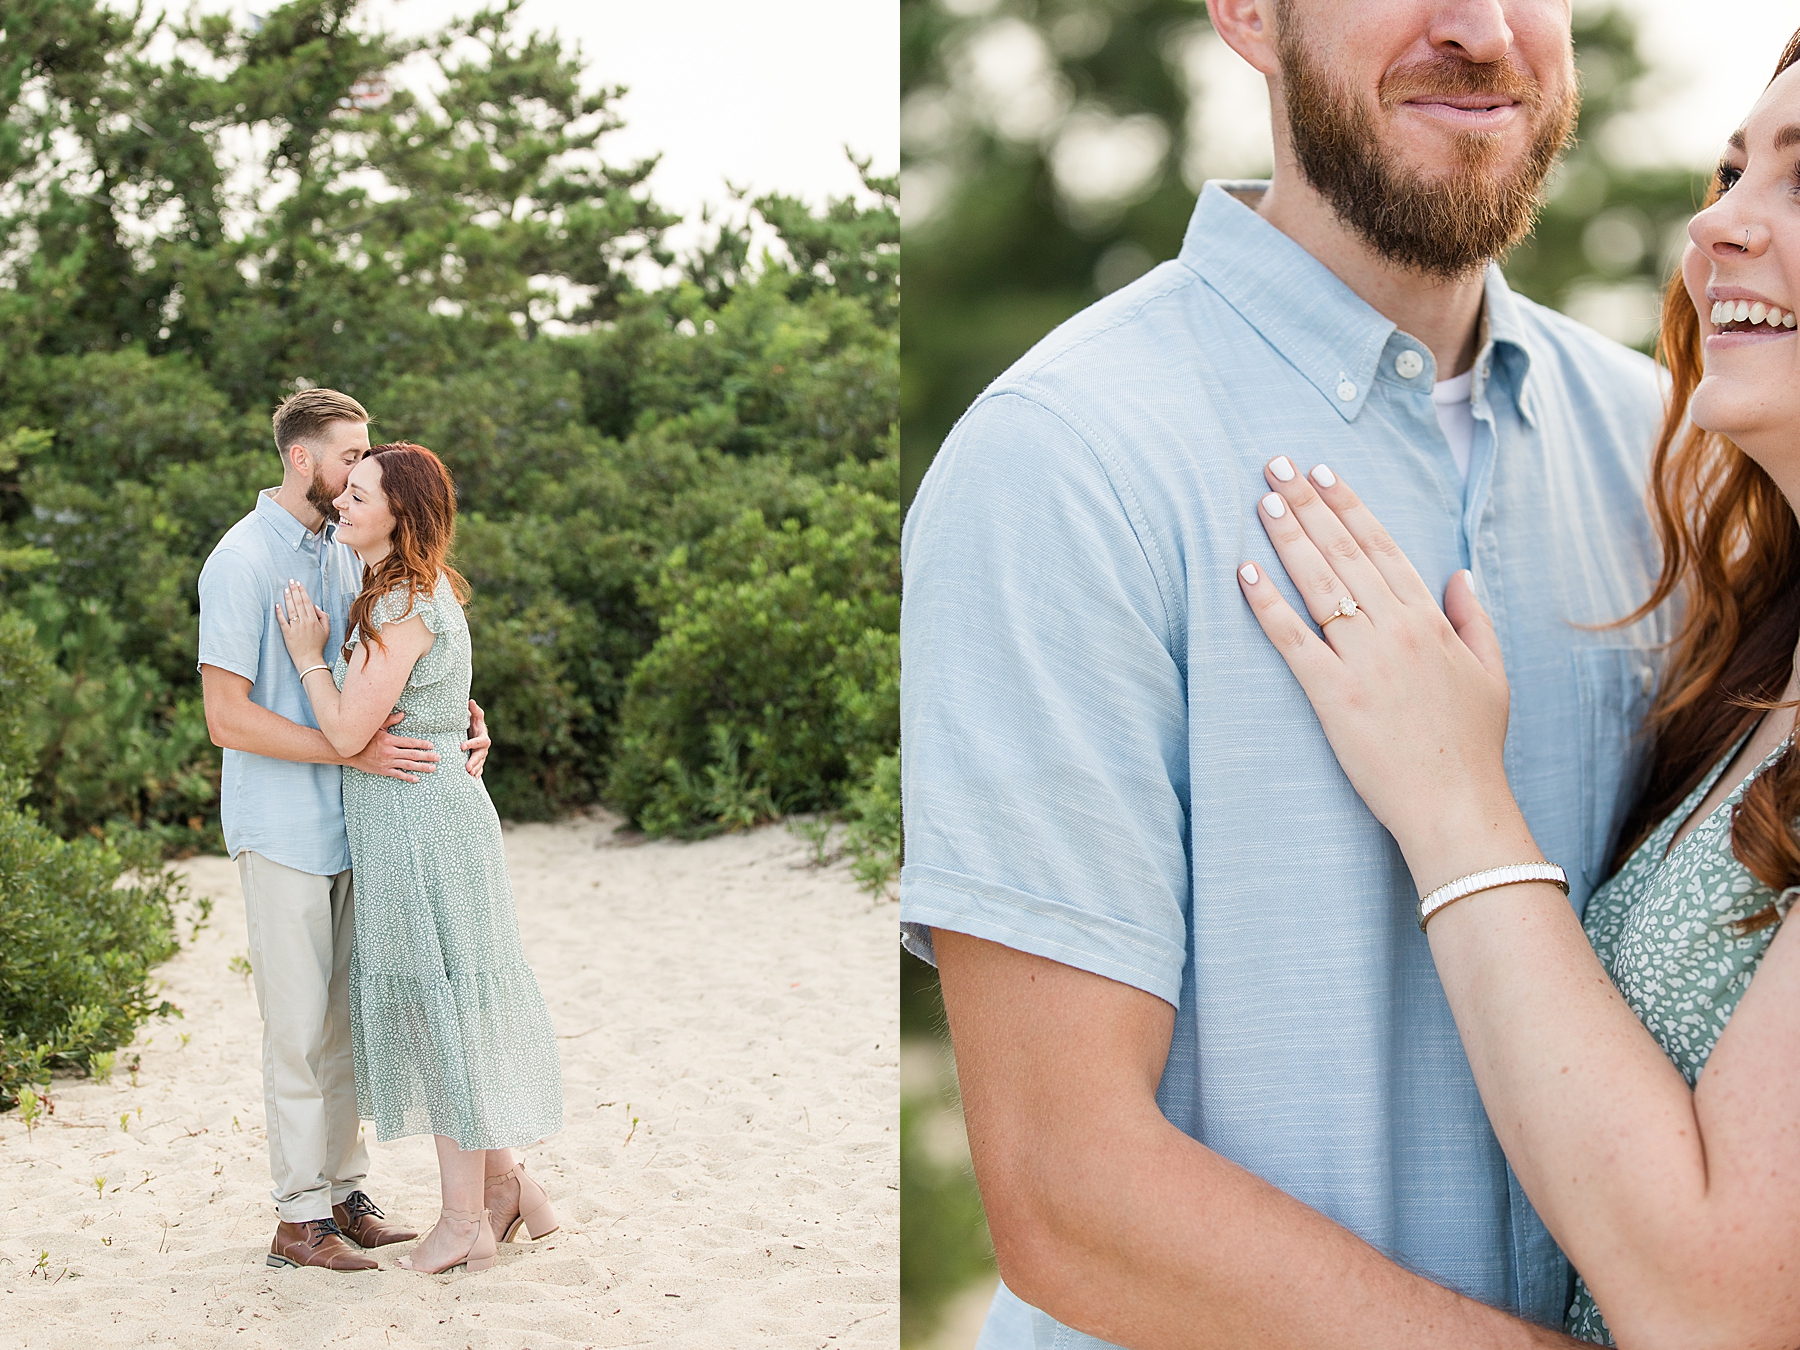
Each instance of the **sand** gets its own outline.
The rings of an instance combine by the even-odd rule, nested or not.
[[[525,1155],[558,1204],[564,1228],[537,1244],[504,1246],[494,1270],[428,1277],[393,1268],[359,1275],[264,1265],[273,1229],[260,1077],[260,1024],[248,982],[231,964],[248,949],[235,865],[220,857],[182,863],[193,891],[217,897],[212,920],[159,974],[185,1018],[150,1022],[118,1060],[141,1056],[135,1082],[122,1067],[108,1083],[61,1077],[52,1088],[56,1113],[29,1137],[17,1110],[0,1117],[0,1342],[10,1347],[455,1347],[544,1350],[560,1347],[890,1347],[898,1343],[898,1042],[894,907],[858,892],[842,866],[809,867],[809,847],[780,827],[687,844],[619,838],[614,819],[598,814],[568,824],[508,827],[506,842],[525,944],[560,1036],[566,1128]],[[436,1167],[429,1137],[375,1143],[369,1190],[389,1214],[426,1227],[437,1211]]]

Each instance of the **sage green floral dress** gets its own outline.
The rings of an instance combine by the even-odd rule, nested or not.
[[[407,715],[391,732],[432,741],[441,756],[436,771],[413,782],[344,769],[343,795],[354,877],[354,938],[350,976],[354,1065],[359,1115],[374,1122],[381,1141],[427,1132],[454,1138],[464,1150],[530,1145],[562,1128],[561,1079],[555,1036],[541,992],[522,952],[497,815],[483,783],[464,771],[472,654],[468,625],[446,578],[441,576],[431,598],[413,597],[399,587],[377,601],[372,617],[376,628],[419,615],[436,637],[414,668],[396,706]],[[348,662],[340,654],[333,675],[342,689]]]
[[[1692,1088],[1779,925],[1740,935],[1733,926],[1776,902],[1776,895],[1748,871],[1730,850],[1731,814],[1748,784],[1748,777],[1670,853],[1668,845],[1679,827],[1709,793],[1748,737],[1748,731],[1588,902],[1584,924],[1593,947],[1620,992]],[[1583,1280],[1578,1279],[1565,1326],[1570,1335],[1609,1346],[1615,1343]],[[1784,742],[1756,768],[1759,774],[1780,755]]]

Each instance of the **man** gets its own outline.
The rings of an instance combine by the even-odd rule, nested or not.
[[[1214,28],[1269,81],[1277,161],[1269,184],[1206,185],[1180,256],[1060,327],[986,391],[947,439],[910,512],[904,542],[902,733],[907,845],[901,917],[909,949],[938,963],[973,1158],[1003,1279],[980,1348],[1562,1345],[1569,1270],[1509,1172],[1484,1113],[1412,910],[1417,896],[1397,849],[1347,784],[1304,697],[1243,601],[1234,570],[1254,560],[1293,594],[1255,515],[1266,463],[1285,480],[1323,461],[1355,487],[1434,587],[1468,566],[1501,638],[1513,692],[1508,768],[1535,836],[1568,870],[1578,908],[1599,879],[1634,783],[1631,735],[1648,701],[1662,618],[1605,631],[1647,595],[1655,553],[1640,500],[1659,401],[1651,362],[1510,293],[1493,260],[1521,238],[1577,108],[1567,0],[1212,0]]]
[[[267,1131],[278,1223],[267,1264],[364,1271],[380,1264],[344,1240],[366,1249],[411,1239],[418,1234],[387,1220],[362,1188],[369,1162],[356,1110],[347,980],[353,931],[353,887],[341,792],[342,765],[416,782],[439,759],[429,741],[396,737],[384,728],[355,757],[342,758],[319,730],[274,616],[277,598],[290,580],[299,579],[331,617],[330,653],[344,643],[346,614],[361,585],[361,563],[350,549],[333,538],[334,500],[369,446],[366,410],[346,394],[315,387],[284,400],[272,419],[284,476],[216,546],[201,573],[199,662],[210,738],[224,749],[221,819],[243,886],[255,992],[264,1022],[263,1061]],[[472,700],[467,772],[480,775],[489,744],[482,712]]]

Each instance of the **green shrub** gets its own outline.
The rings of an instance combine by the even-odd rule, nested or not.
[[[753,510],[693,548],[676,548],[647,598],[660,617],[661,634],[627,682],[609,795],[648,832],[689,834],[753,823],[778,813],[832,809],[841,803],[845,782],[857,768],[892,748],[897,728],[898,506],[879,495],[838,484],[814,493],[808,525],[792,518],[772,527]]]
[[[15,611],[0,609],[0,805],[10,806],[25,789],[35,766],[42,735],[40,722],[32,715],[53,678],[53,670],[47,657],[35,640],[35,627]]]
[[[149,835],[116,833],[108,839],[63,841],[14,806],[0,806],[0,1110],[15,1105],[22,1086],[43,1082],[52,1067],[86,1068],[91,1060],[129,1041],[144,1019],[178,1012],[170,1003],[154,999],[149,972],[177,950],[172,909],[181,885],[160,865],[160,845]],[[130,873],[132,884],[118,884]]]
[[[58,675],[29,621],[15,612],[0,609],[0,1110],[16,1105],[22,1087],[45,1081],[51,1068],[106,1064],[106,1054],[130,1039],[145,1017],[175,1011],[169,1003],[152,1001],[148,972],[175,951],[172,905],[181,889],[160,862],[164,842],[146,832],[115,829],[104,837],[63,841],[16,804],[37,759],[42,724],[41,704]]]
[[[900,782],[900,763],[898,753],[877,758],[866,777],[849,793],[844,816],[849,820],[844,847],[851,860],[851,872],[863,889],[879,894],[887,893],[902,864],[902,824]]]
[[[149,660],[130,660],[124,650],[129,630],[97,598],[70,603],[42,584],[28,594],[27,601],[39,635],[55,634],[57,663],[34,710],[40,750],[32,797],[42,822],[64,836],[99,830],[109,824],[149,828],[174,852],[223,849],[216,816],[220,776],[218,752],[211,746],[198,689],[172,688]]]

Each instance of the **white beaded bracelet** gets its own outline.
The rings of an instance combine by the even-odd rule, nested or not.
[[[1557,885],[1565,895],[1570,891],[1566,873],[1560,866],[1547,863],[1509,865],[1482,871],[1462,877],[1437,888],[1421,899],[1418,910],[1420,931],[1425,931],[1428,920],[1438,912],[1459,900],[1478,892],[1505,886],[1530,882],[1542,882]]]

